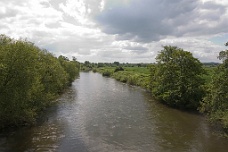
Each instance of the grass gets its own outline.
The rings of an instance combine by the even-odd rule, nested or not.
[[[140,86],[141,87],[149,90],[150,88],[150,68],[148,67],[140,67],[134,66],[136,67],[123,67],[124,69],[124,71],[122,71],[114,72],[116,68],[117,67],[108,67],[96,68],[94,71],[101,73],[104,76],[108,76],[113,78],[121,82],[126,83],[130,85]],[[211,82],[214,71],[216,67],[214,67],[204,66],[205,72],[202,76],[205,81],[205,88],[207,88],[208,84]]]
[[[129,71],[141,74],[150,74],[150,69],[146,67],[124,67],[125,71]]]
[[[121,82],[126,83],[130,85],[140,86],[141,87],[147,89],[149,89],[150,79],[150,69],[145,67],[124,67],[124,71],[122,71],[114,72],[116,68],[117,67],[103,67],[101,68],[97,68],[96,71],[100,73],[102,73],[103,76],[109,76]]]

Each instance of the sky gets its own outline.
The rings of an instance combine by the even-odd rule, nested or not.
[[[170,45],[179,47],[192,53],[194,57],[199,59],[202,62],[220,62],[217,58],[219,52],[227,48],[223,45],[228,41],[228,0],[0,0],[0,34],[4,34],[12,38],[18,39],[22,38],[32,42],[39,47],[47,50],[56,56],[63,55],[71,59],[72,55],[76,57],[78,61],[83,62],[87,61],[94,62],[113,62],[115,61],[127,63],[152,63],[156,61],[157,54],[161,51],[163,46]]]

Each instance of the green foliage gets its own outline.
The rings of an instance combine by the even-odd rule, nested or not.
[[[113,64],[117,66],[121,65],[120,64],[119,62],[115,61]]]
[[[212,78],[212,77],[215,73],[215,69],[216,69],[218,65],[214,67],[206,67],[204,66],[205,73],[202,75],[202,77],[205,81],[207,85],[208,84],[211,82]]]
[[[113,76],[115,79],[121,82],[126,83],[127,82],[130,75],[128,75],[130,74],[125,72],[125,71],[121,71],[114,73]]]
[[[94,67],[92,71],[95,73],[97,72],[97,69],[95,68]]]
[[[107,70],[103,71],[102,75],[108,77],[110,77],[112,75],[112,71],[110,70]]]
[[[133,66],[135,67],[124,67],[125,72],[126,71],[129,71],[140,74],[151,74],[149,66],[147,67],[139,67]]]
[[[31,43],[27,41],[21,40],[16,41],[2,34],[0,37],[0,128],[10,125],[19,125],[27,123],[30,124],[34,122],[39,112],[43,110],[46,106],[50,105],[53,99],[55,99],[58,94],[64,90],[67,84],[72,81],[73,77],[75,78],[74,74],[78,75],[78,67],[75,66],[74,67],[70,60],[66,63],[70,64],[65,66],[69,68],[66,70],[60,63],[58,59],[51,54],[46,51],[47,50],[42,50],[35,46]]]
[[[106,66],[102,63],[98,63],[98,66],[96,67],[100,68]]]
[[[202,65],[199,60],[193,57],[191,53],[183,50],[179,48],[171,46],[165,46],[163,50],[158,55],[156,59],[158,64],[154,65],[151,65],[151,84],[152,94],[159,100],[171,106],[184,109],[196,109],[199,105],[199,103],[203,97],[204,93],[202,86],[204,82],[201,76],[204,72]]]
[[[149,65],[145,63],[121,63],[116,61],[112,63],[102,63],[100,62],[96,63],[92,63],[88,61],[83,62],[85,63],[81,63],[81,70],[84,71],[89,71],[93,69],[94,68],[106,68],[115,67],[113,68],[118,67],[122,67],[126,68],[124,67],[130,68],[130,67],[138,69],[136,68],[139,67],[145,68]]]
[[[59,56],[58,59],[60,63],[64,70],[68,75],[67,78],[68,76],[68,85],[70,85],[75,79],[78,75],[79,74],[79,70],[80,64],[75,60],[71,61],[67,58],[63,56]]]
[[[96,71],[100,73],[104,76],[107,74],[110,78],[110,76],[121,82],[126,83],[132,85],[140,86],[144,88],[149,90],[150,77],[149,70],[148,68],[142,67],[124,67],[124,69],[119,67],[103,67],[101,68],[97,68]],[[119,70],[116,70],[117,69]]]
[[[202,103],[200,108],[201,112],[205,112],[209,114],[211,120],[214,121],[220,121],[223,126],[223,127],[228,129],[228,50],[224,50],[226,51],[221,51],[218,58],[222,60],[224,62],[218,66],[215,70],[214,74],[211,81],[208,86],[207,94]]]
[[[80,70],[86,72],[92,71],[91,70],[91,68],[90,67],[82,66],[81,66]]]
[[[114,73],[115,68],[113,67],[103,67],[99,68],[96,68],[96,71],[102,74],[106,71],[109,71],[111,74]]]
[[[90,71],[98,65],[94,63],[90,63],[89,61],[85,61],[84,63],[81,63],[81,66],[80,70],[86,72]]]
[[[119,66],[115,68],[114,72],[123,71],[125,70],[120,66]]]
[[[143,88],[148,89],[149,89],[150,75],[142,73],[138,73],[134,71],[121,71],[113,73],[112,77],[121,82],[126,83],[131,85],[140,86]]]

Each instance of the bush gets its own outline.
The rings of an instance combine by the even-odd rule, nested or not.
[[[94,67],[92,71],[95,73],[97,72],[97,69],[95,68]]]
[[[0,128],[11,125],[16,126],[24,124],[30,124],[34,123],[36,118],[42,110],[51,104],[53,99],[55,99],[78,74],[78,67],[76,61],[68,61],[64,63],[64,65],[60,63],[58,59],[51,54],[46,51],[40,49],[30,42],[22,40],[14,40],[2,34],[0,37]]]
[[[208,114],[211,120],[215,122],[220,122],[220,125],[221,123],[224,129],[225,127],[227,131],[228,129],[228,82],[228,50],[224,51],[221,51],[219,55],[219,58],[223,60],[223,63],[218,66],[215,70],[212,80],[207,87],[207,94],[204,98],[203,102],[201,104],[200,111]]]
[[[204,72],[202,65],[199,60],[193,57],[191,53],[183,50],[179,48],[171,46],[165,46],[164,48],[156,58],[157,64],[151,66],[151,84],[152,94],[159,100],[169,105],[177,108],[186,109],[191,109],[196,110],[198,107],[204,95],[204,91],[203,87],[204,81],[201,76]]]
[[[118,67],[116,67],[114,71],[114,72],[123,71],[125,70],[120,66]]]
[[[110,70],[105,70],[102,74],[103,76],[110,77],[112,73]]]

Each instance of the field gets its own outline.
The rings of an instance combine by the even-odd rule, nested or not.
[[[102,74],[105,76],[111,77],[115,79],[124,83],[129,83],[127,84],[139,86],[148,90],[150,90],[150,68],[148,67],[139,67],[135,66],[133,67],[123,67],[124,70],[122,71],[117,71],[115,72],[116,67],[108,67],[94,68],[93,70],[94,72],[98,72]],[[207,85],[211,80],[214,73],[214,69],[217,67],[204,66],[205,72],[205,74],[201,76],[203,77],[205,81],[205,85]]]
[[[112,77],[119,81],[132,85],[140,86],[141,87],[149,90],[150,74],[150,69],[147,67],[124,67],[123,70],[117,71],[119,70],[115,71],[117,67],[101,67],[103,68],[98,68],[95,70],[94,71],[98,72],[103,74],[103,76],[107,76]]]

